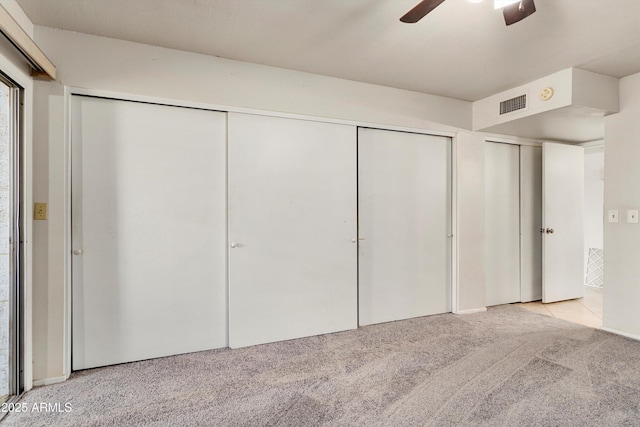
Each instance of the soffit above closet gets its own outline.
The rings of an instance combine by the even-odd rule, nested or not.
[[[577,68],[568,68],[528,83],[491,96],[473,103],[473,130],[545,140],[579,143],[604,139],[604,117],[619,112],[619,81],[615,78],[582,70]]]

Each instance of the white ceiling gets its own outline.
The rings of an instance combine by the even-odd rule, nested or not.
[[[474,101],[571,66],[617,77],[640,72],[640,0],[535,0],[538,12],[511,27],[505,26],[501,12],[493,9],[491,0],[476,5],[465,0],[447,0],[417,24],[403,24],[398,19],[419,0],[16,0],[35,24],[263,64]]]

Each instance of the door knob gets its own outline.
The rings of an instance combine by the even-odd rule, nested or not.
[[[77,250],[73,250],[73,254],[76,255],[80,255],[84,252],[80,249],[75,249]]]
[[[554,232],[554,229],[550,228],[547,228],[546,231],[546,233],[551,234],[555,233]]]
[[[232,248],[236,248],[237,244],[235,243],[231,243],[230,246]]]
[[[356,243],[357,239],[356,238],[352,238],[352,243]]]

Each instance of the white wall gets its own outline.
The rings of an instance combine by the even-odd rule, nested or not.
[[[34,39],[58,68],[58,80],[68,86],[87,88],[212,104],[358,121],[430,129],[471,128],[471,103],[443,97],[254,64],[95,36],[36,26]]]
[[[605,117],[605,161],[604,210],[618,209],[620,214],[620,222],[616,224],[604,223],[605,283],[603,322],[604,328],[640,338],[640,261],[640,224],[626,224],[626,209],[640,209],[640,192],[637,187],[640,182],[640,119],[640,73],[620,79],[620,113]]]
[[[70,248],[65,244],[68,216],[65,210],[68,204],[67,155],[64,146],[64,101],[61,84],[106,93],[178,102],[198,106],[259,110],[319,117],[382,126],[419,129],[437,132],[454,132],[471,127],[471,103],[443,97],[287,70],[43,27],[35,27],[35,41],[57,67],[59,82],[49,83],[39,82],[36,88],[37,144],[39,168],[36,174],[36,186],[39,196],[49,202],[50,219],[38,229],[36,274],[39,279],[34,294],[34,320],[39,327],[33,343],[35,347],[34,367],[39,384],[69,374],[69,368],[64,359],[69,343],[63,341],[65,308],[66,257]],[[463,165],[458,198],[465,210],[460,222],[458,245],[464,255],[464,262],[459,265],[461,307],[475,308],[484,307],[484,283],[482,229],[476,226],[484,222],[471,212],[483,212],[483,180],[478,187],[477,178],[483,176],[482,143],[466,135],[457,150]]]
[[[458,250],[458,263],[457,267],[458,283],[458,293],[457,298],[458,312],[468,312],[485,309],[485,203],[484,134],[462,132],[457,134],[456,141],[456,159],[457,231],[456,241]]]
[[[604,180],[601,178],[604,167],[604,152],[601,148],[598,152],[590,152],[585,150],[584,184],[585,192],[584,215],[585,269],[585,276],[588,262],[588,254],[589,248],[603,248],[603,215],[604,193]]]
[[[37,308],[34,313],[33,347],[35,356],[33,362],[34,380],[64,377],[64,329],[65,279],[66,271],[65,260],[68,253],[65,246],[66,218],[67,207],[65,203],[66,180],[65,175],[65,161],[66,157],[64,133],[65,129],[64,87],[56,82],[35,82],[34,113],[37,122],[34,131],[34,201],[48,203],[48,221],[34,221],[34,247],[33,256],[34,266],[33,305]]]

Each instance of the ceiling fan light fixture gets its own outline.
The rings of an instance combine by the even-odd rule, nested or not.
[[[536,8],[533,0],[521,0],[514,4],[508,6],[502,9],[506,25],[508,26],[518,22],[536,12]]]
[[[494,0],[494,7],[497,9],[502,8],[506,25],[510,25],[521,20],[535,12],[534,0]],[[421,0],[416,6],[400,18],[400,21],[406,23],[416,23],[445,1],[446,0]],[[468,0],[469,2],[478,3],[483,0]]]
[[[503,8],[512,4],[520,2],[522,0],[494,0],[494,9],[498,9]]]

